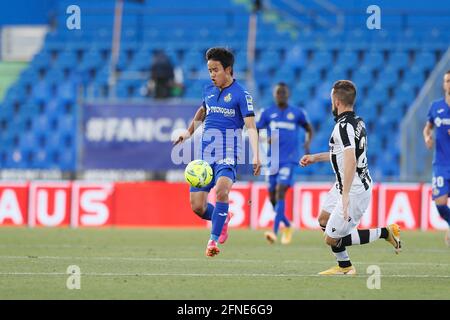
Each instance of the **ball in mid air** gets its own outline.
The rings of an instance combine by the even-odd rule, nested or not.
[[[185,180],[193,187],[200,188],[208,185],[211,181],[213,177],[213,171],[210,165],[206,161],[202,160],[193,160],[186,166],[185,173]]]

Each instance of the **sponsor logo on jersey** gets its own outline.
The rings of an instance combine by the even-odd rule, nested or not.
[[[271,121],[270,126],[271,130],[280,129],[295,130],[296,128],[296,127],[295,123],[284,121]]]
[[[436,117],[434,121],[434,122],[436,126],[436,127],[440,127],[442,125],[450,125],[450,118],[444,118],[442,119],[438,117]]]
[[[223,108],[225,107],[209,106],[207,104],[207,114],[214,113],[218,113],[223,114],[224,117],[234,117],[235,115],[235,109]]]
[[[235,165],[235,160],[231,158],[224,158],[226,159],[219,160],[215,163],[220,164],[231,165]]]
[[[289,120],[293,120],[295,118],[294,114],[290,112],[290,113],[287,114],[287,119]]]

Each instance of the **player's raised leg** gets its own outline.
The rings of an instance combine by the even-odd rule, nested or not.
[[[351,262],[345,247],[356,245],[361,245],[373,242],[379,239],[384,239],[393,245],[396,254],[401,250],[400,233],[399,225],[393,224],[383,228],[377,228],[361,230],[356,229],[370,201],[371,195],[371,188],[365,192],[351,197],[348,208],[349,216],[346,221],[343,216],[343,209],[342,204],[338,204],[326,223],[325,231],[326,235],[325,240],[326,244],[330,246],[338,262],[338,266],[333,267],[320,273],[321,275],[355,274],[356,271]]]

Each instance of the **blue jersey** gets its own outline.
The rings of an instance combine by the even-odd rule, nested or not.
[[[309,122],[306,113],[300,108],[289,106],[284,109],[281,109],[275,105],[263,111],[260,118],[257,123],[257,128],[260,129],[266,128],[270,129],[268,133],[272,140],[274,139],[278,140],[279,146],[279,164],[292,163],[297,163],[299,159],[299,127],[305,127]],[[274,135],[273,130],[278,129],[278,136]],[[275,144],[278,141],[274,141]]]
[[[244,125],[244,117],[254,116],[252,97],[235,79],[231,85],[221,90],[213,85],[208,85],[203,92],[203,105],[206,110],[206,117],[203,125],[202,144],[202,158],[211,164],[215,163],[222,164],[236,165],[241,152],[242,136],[242,129]]]
[[[441,99],[433,102],[429,110],[428,115],[428,121],[434,125],[435,131],[435,150],[433,164],[435,166],[450,167],[450,109],[449,105],[445,101],[445,99]]]

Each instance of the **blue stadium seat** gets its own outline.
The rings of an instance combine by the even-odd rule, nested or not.
[[[436,63],[436,60],[434,54],[429,51],[422,51],[416,55],[415,60],[415,67],[419,68],[423,70],[428,70],[433,68]]]
[[[77,88],[72,82],[68,81],[60,84],[57,89],[57,94],[61,102],[65,104],[66,103],[75,103],[76,100]]]
[[[48,82],[44,80],[42,80],[34,85],[33,87],[32,94],[33,101],[37,103],[45,103],[45,101],[49,99],[51,96],[50,86]]]
[[[336,65],[340,67],[345,70],[348,69],[357,69],[359,66],[358,56],[356,52],[354,51],[345,51],[341,53],[340,53],[337,60]]]
[[[422,68],[418,67],[416,66],[418,65],[414,65],[413,67],[405,71],[405,73],[403,77],[404,81],[404,83],[407,83],[414,87],[422,87],[425,83],[426,79],[425,78],[425,74]]]
[[[385,63],[382,52],[377,51],[370,51],[365,54],[362,66],[370,70],[380,69],[384,64]]]
[[[309,62],[316,68],[319,69],[328,68],[332,65],[333,61],[333,59],[331,53],[327,51],[317,51],[314,55],[312,61]]]
[[[408,103],[406,104],[411,104],[414,100],[416,96],[412,87],[407,83],[403,83],[400,87],[396,88],[395,93],[395,97],[399,104]]]
[[[367,99],[371,101],[376,104],[378,103],[381,104],[385,104],[388,100],[388,94],[387,89],[382,82],[380,82],[372,88],[369,92]]]
[[[388,66],[380,72],[378,76],[379,83],[382,83],[384,86],[389,87],[394,86],[399,80],[398,70],[392,66]]]
[[[287,51],[286,56],[284,63],[288,66],[295,69],[296,68],[301,68],[305,66],[306,64],[306,56],[304,51],[302,45],[298,44],[296,45],[295,45]]]
[[[78,64],[77,58],[74,52],[72,51],[64,51],[59,54],[59,55],[55,62],[54,61],[54,66],[63,69],[67,68],[70,69],[76,69],[76,68]]]
[[[405,69],[409,67],[409,57],[407,53],[403,52],[395,51],[397,52],[392,52],[389,57],[388,62],[389,67],[393,68],[394,69]]]
[[[51,66],[52,58],[50,53],[46,51],[42,51],[40,52],[34,56],[30,64],[31,66],[37,70],[42,69],[46,69],[50,67]]]
[[[352,80],[359,89],[370,86],[372,85],[374,81],[373,80],[372,73],[370,69],[366,67],[360,67],[353,72],[351,80]]]

